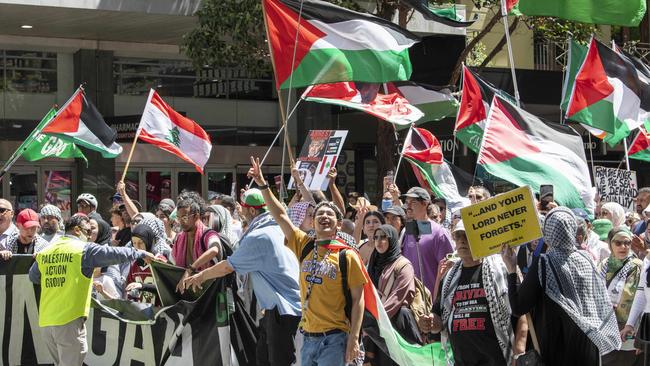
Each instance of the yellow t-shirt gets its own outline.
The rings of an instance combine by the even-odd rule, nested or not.
[[[300,285],[301,300],[303,311],[301,326],[306,332],[315,333],[325,332],[334,329],[338,329],[349,332],[349,323],[345,313],[345,298],[341,281],[338,261],[339,257],[339,252],[331,252],[324,262],[322,257],[327,253],[327,249],[319,247],[316,263],[320,268],[316,269],[315,282],[312,287],[307,309],[305,309],[305,300],[308,287],[307,276],[311,275],[310,271],[313,259],[313,251],[310,251],[301,264]],[[348,288],[355,288],[363,285],[367,282],[363,272],[359,256],[351,250],[346,250]],[[294,240],[288,241],[287,246],[300,259],[304,246],[310,242],[309,236],[297,227],[294,232]]]

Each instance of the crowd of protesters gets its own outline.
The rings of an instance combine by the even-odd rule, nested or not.
[[[328,192],[307,190],[296,169],[291,172],[297,189],[290,202],[281,202],[268,186],[258,159],[251,158],[250,176],[257,188],[244,188],[238,198],[215,193],[205,199],[197,192],[183,191],[175,202],[166,197],[150,212],[142,212],[141,205],[127,194],[124,183],[118,183],[108,219],[98,213],[99,202],[92,194],[82,193],[77,199],[78,212],[65,220],[59,208],[46,203],[38,213],[28,208],[15,212],[11,202],[0,198],[0,265],[16,254],[32,254],[38,259],[29,276],[36,284],[42,284],[40,253],[51,255],[59,245],[80,249],[80,275],[87,277],[93,296],[100,300],[122,299],[160,306],[149,262],[163,261],[185,269],[176,291],[199,290],[208,279],[227,277],[236,279],[238,294],[259,326],[256,360],[259,365],[292,365],[298,356],[301,365],[395,365],[386,351],[363,332],[365,285],[371,281],[393,326],[406,342],[417,345],[441,341],[451,363],[459,365],[520,365],[534,358],[548,365],[641,365],[647,356],[650,339],[650,260],[647,253],[650,248],[650,188],[641,188],[635,200],[636,212],[628,213],[616,202],[598,202],[596,212],[560,207],[553,202],[537,207],[544,237],[516,248],[503,248],[502,253],[477,260],[472,256],[465,227],[457,210],[449,213],[445,200],[422,187],[411,187],[403,191],[388,179],[377,206],[366,195],[351,191],[345,198],[336,186],[336,168],[330,170]],[[41,308],[42,333],[49,336],[48,349],[58,364],[81,364],[86,351],[83,311],[64,323],[74,325],[72,337],[79,342],[61,342],[71,337]],[[493,196],[484,186],[470,187],[467,197],[472,204]],[[41,295],[56,304],[50,292]]]

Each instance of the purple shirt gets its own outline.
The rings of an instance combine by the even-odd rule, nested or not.
[[[416,278],[420,278],[433,295],[439,262],[449,253],[453,252],[451,241],[448,233],[442,226],[435,222],[430,220],[432,233],[420,236],[419,243],[416,243],[416,239],[414,235],[410,234],[405,234],[402,246],[402,254],[412,262]],[[420,267],[418,259],[418,250],[417,245],[419,245],[419,251],[421,256],[422,272],[420,274]]]

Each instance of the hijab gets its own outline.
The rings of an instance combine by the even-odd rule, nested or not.
[[[97,236],[96,243],[100,245],[110,245],[111,239],[111,227],[107,222],[102,219],[95,219],[98,225],[98,232]]]
[[[150,251],[154,254],[161,254],[167,258],[169,258],[171,252],[171,248],[167,243],[167,238],[164,226],[164,223],[153,214],[148,212],[142,212],[138,214],[142,217],[142,218],[137,226],[144,225],[151,229],[154,234],[154,239],[153,246]]]
[[[225,236],[228,240],[233,250],[238,247],[239,238],[237,236],[233,231],[231,227],[232,217],[228,209],[221,205],[212,205],[207,209],[213,213],[214,213],[213,218],[216,221],[212,223],[212,229],[218,232],[221,236]]]
[[[600,351],[601,355],[619,349],[621,342],[614,310],[604,282],[598,274],[592,261],[584,252],[576,250],[576,239],[577,225],[575,216],[571,210],[565,207],[559,207],[550,211],[546,217],[543,230],[545,242],[548,246],[548,252],[541,257],[538,274],[542,283],[547,283],[544,290],[547,296],[572,318],[577,326],[594,344]]]
[[[625,211],[623,207],[619,204],[614,202],[607,202],[601,206],[601,210],[604,209],[611,213],[611,219],[613,227],[617,227],[625,225]]]
[[[368,271],[371,279],[376,288],[379,286],[379,280],[384,270],[400,257],[401,253],[401,249],[398,240],[400,235],[392,225],[384,224],[375,230],[375,235],[380,231],[386,234],[389,245],[387,249],[384,253],[379,253],[376,248],[373,251],[370,258],[368,266]]]
[[[136,237],[140,239],[144,242],[146,251],[151,252],[153,246],[156,240],[156,236],[153,230],[148,226],[142,223],[132,228],[132,237]]]

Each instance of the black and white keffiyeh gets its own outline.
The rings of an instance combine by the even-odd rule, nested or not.
[[[152,248],[152,254],[161,254],[167,258],[171,258],[171,247],[167,243],[165,230],[163,222],[154,215],[148,212],[138,213],[143,217],[139,223],[147,226],[154,232],[155,236],[155,241]]]
[[[503,353],[504,359],[511,363],[512,353],[512,343],[514,335],[511,320],[512,313],[508,297],[507,270],[500,256],[496,255],[492,255],[483,259],[481,272],[483,285],[488,303],[491,319],[493,323],[498,343]],[[442,321],[446,329],[451,329],[451,322],[453,318],[454,307],[451,304],[459,282],[462,268],[462,261],[457,261],[449,271],[443,280],[441,298]]]
[[[615,313],[604,282],[598,273],[591,259],[581,251],[576,250],[576,236],[577,226],[575,217],[572,211],[565,207],[558,207],[549,212],[545,220],[543,232],[545,240],[549,248],[548,252],[541,256],[539,276],[542,283],[546,283],[545,292],[548,297],[562,308],[600,351],[601,355],[619,349],[621,344]],[[545,271],[540,270],[545,267]]]

